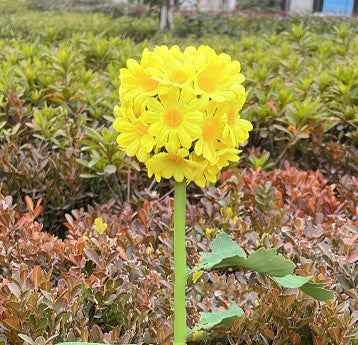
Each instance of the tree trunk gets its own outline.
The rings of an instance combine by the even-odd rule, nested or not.
[[[160,31],[165,31],[173,29],[174,25],[173,24],[173,8],[174,0],[162,0],[161,12],[160,27]]]

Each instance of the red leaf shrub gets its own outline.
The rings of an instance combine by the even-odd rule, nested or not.
[[[34,340],[42,338],[51,343],[67,340],[126,343],[133,342],[170,342],[172,335],[172,252],[173,198],[167,197],[162,201],[156,192],[147,189],[137,194],[144,202],[138,207],[120,204],[112,200],[106,204],[73,211],[66,215],[67,239],[61,240],[43,231],[43,225],[35,219],[42,213],[41,205],[26,198],[27,211],[22,211],[19,205],[13,205],[11,197],[0,196],[0,330],[10,344],[21,344],[26,336]],[[328,287],[337,293],[335,301],[321,305],[295,290],[284,289],[259,275],[240,270],[204,273],[201,282],[187,285],[189,322],[190,326],[197,320],[199,311],[206,311],[214,307],[225,307],[233,298],[247,313],[231,327],[216,330],[211,334],[237,343],[257,344],[270,334],[274,334],[277,344],[286,344],[287,340],[313,342],[319,340],[324,344],[334,343],[338,333],[343,344],[348,344],[357,331],[358,294],[356,288],[358,280],[357,258],[358,238],[352,230],[358,223],[358,187],[357,178],[346,176],[336,185],[329,184],[319,172],[301,171],[286,165],[286,169],[267,173],[262,171],[244,170],[239,174],[228,171],[222,175],[222,186],[203,190],[202,195],[189,195],[187,207],[187,239],[188,265],[193,268],[199,257],[199,251],[207,250],[213,231],[205,231],[214,228],[228,232],[248,252],[261,246],[272,247],[295,262],[301,275],[314,274],[317,281],[328,283]],[[92,225],[99,216],[107,226],[104,233],[98,233]],[[227,340],[216,340],[225,345]]]

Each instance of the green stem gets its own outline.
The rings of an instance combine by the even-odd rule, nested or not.
[[[174,214],[174,269],[175,273],[174,288],[174,345],[182,345],[186,344],[187,331],[186,322],[185,290],[187,278],[186,256],[185,235],[186,198],[186,184],[184,180],[183,182],[175,182],[175,194],[174,201],[175,199]]]

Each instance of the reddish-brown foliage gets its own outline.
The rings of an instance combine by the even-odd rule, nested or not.
[[[157,192],[147,190],[137,194],[143,201],[140,207],[123,206],[113,200],[106,204],[73,211],[66,215],[67,239],[61,240],[45,232],[41,223],[36,220],[42,212],[41,202],[26,198],[27,211],[22,211],[19,205],[13,205],[11,197],[0,196],[0,324],[3,336],[12,344],[21,344],[26,336],[54,343],[64,340],[101,341],[124,343],[135,342],[170,342],[172,335],[172,229],[173,201],[170,196],[161,201]],[[199,258],[199,251],[208,250],[211,235],[206,233],[206,228],[216,228],[227,232],[248,252],[261,246],[272,247],[296,263],[298,274],[314,274],[318,281],[327,282],[329,288],[335,291],[336,301],[320,304],[294,290],[282,289],[273,282],[246,271],[220,271],[204,274],[201,282],[189,285],[187,290],[190,327],[198,319],[198,311],[207,311],[213,307],[226,307],[232,298],[246,311],[246,315],[229,328],[215,330],[212,335],[231,339],[232,343],[260,344],[261,340],[274,338],[277,344],[285,344],[288,338],[293,343],[320,341],[324,344],[333,344],[339,338],[342,344],[348,344],[357,331],[358,292],[356,287],[358,280],[358,235],[353,231],[358,224],[358,187],[357,178],[346,176],[336,185],[328,184],[320,172],[304,172],[286,165],[285,169],[272,172],[246,170],[236,173],[229,171],[222,175],[220,188],[207,188],[200,197],[188,199],[199,201],[187,203],[187,239],[188,265],[193,267]],[[96,217],[101,217],[107,225],[106,231],[100,235],[93,227]]]

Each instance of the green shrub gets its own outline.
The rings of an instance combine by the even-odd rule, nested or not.
[[[141,17],[145,14],[153,14],[153,10],[142,4],[137,4],[117,3],[110,0],[62,0],[58,1],[50,0],[28,0],[28,8],[36,11],[57,11],[66,12],[89,13],[102,13],[114,17],[126,16],[137,17]]]
[[[27,40],[27,42],[33,42],[40,38],[53,43],[57,42],[63,39],[70,39],[76,34],[85,34],[87,33],[100,34],[106,37],[111,37],[130,38],[137,42],[150,38],[157,32],[158,20],[153,18],[140,18],[134,19],[130,17],[126,16],[115,18],[108,17],[103,14],[99,13],[90,14],[50,12],[19,11],[5,15],[0,15],[0,38],[4,38],[8,39],[15,38],[22,38]]]
[[[178,18],[175,31],[169,36],[153,35],[157,25],[156,20],[145,20],[126,17],[110,19],[100,14],[48,13],[25,12],[21,10],[15,14],[0,15],[1,33],[5,39],[0,40],[0,135],[0,154],[1,160],[0,179],[4,192],[20,199],[29,194],[34,197],[42,197],[46,206],[43,221],[50,232],[64,236],[63,222],[65,210],[84,205],[91,198],[101,203],[114,195],[127,201],[130,188],[138,189],[150,183],[143,172],[139,180],[133,175],[130,187],[126,186],[129,171],[135,171],[138,166],[116,151],[115,132],[109,129],[113,120],[113,107],[118,103],[119,69],[124,67],[128,58],[138,59],[144,47],[159,44],[178,44],[182,47],[189,45],[211,44],[218,52],[225,52],[241,62],[249,94],[241,116],[255,123],[249,144],[257,158],[263,149],[270,153],[270,167],[278,167],[286,160],[294,161],[305,169],[320,169],[336,182],[345,174],[355,174],[358,163],[357,152],[358,138],[356,53],[358,49],[356,30],[351,21],[340,23],[332,19],[307,19],[243,18],[232,16],[216,16],[217,21],[207,19],[202,13]],[[292,24],[303,19],[302,25]],[[107,159],[100,159],[103,153]]]
[[[280,0],[238,0],[238,4],[242,9],[247,10],[245,9],[253,10],[257,10],[267,12],[275,12],[282,11],[282,9],[280,5],[282,1]]]

